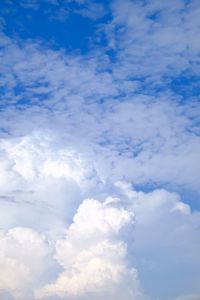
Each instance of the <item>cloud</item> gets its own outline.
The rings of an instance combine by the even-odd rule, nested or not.
[[[110,206],[92,199],[88,199],[83,201],[74,217],[73,222],[68,229],[65,238],[56,242],[56,258],[63,267],[64,271],[59,276],[55,283],[49,284],[44,287],[35,294],[40,298],[50,295],[59,295],[61,298],[70,297],[77,299],[101,299],[102,297],[112,299],[139,299],[141,295],[138,285],[137,273],[135,269],[128,269],[125,263],[126,247],[123,242],[115,239],[115,236],[122,227],[131,220],[131,214],[124,210],[110,207]]]
[[[198,300],[200,296],[200,295],[186,295],[188,296],[182,296],[175,299],[177,300]]]
[[[24,0],[20,1],[20,6],[21,6],[26,9],[30,9],[37,10],[39,8],[39,4],[37,0]]]
[[[125,1],[117,0],[112,2],[112,9],[113,19],[106,28],[108,36],[108,43],[116,52],[117,59],[115,71],[117,76],[121,78],[143,78],[144,84],[144,88],[149,82],[158,86],[161,84],[160,79],[163,80],[167,76],[170,80],[184,72],[193,72],[194,68],[198,68],[198,57],[200,49],[195,36],[199,35],[200,25],[198,16],[199,12],[199,6],[198,1],[192,1],[188,2],[182,1],[157,1],[158,0],[144,2],[132,1],[129,0]],[[167,85],[166,80],[163,85]]]
[[[78,209],[69,228],[67,230],[64,239],[56,238],[55,234],[53,239],[47,234],[40,234],[29,228],[16,227],[6,231],[1,231],[0,243],[1,253],[1,268],[0,275],[1,281],[0,288],[11,293],[15,299],[39,299],[47,296],[72,297],[75,299],[82,297],[89,299],[95,297],[100,300],[103,295],[112,299],[123,299],[124,295],[129,299],[143,299],[138,278],[137,271],[133,268],[128,268],[126,260],[126,247],[125,243],[117,238],[119,232],[122,227],[131,222],[132,218],[132,214],[124,209],[111,206],[116,200],[102,202],[92,199],[84,200]],[[56,265],[56,261],[65,270],[60,272],[58,277],[54,283],[49,283],[37,290],[44,282],[52,281],[51,277],[55,277],[59,269]],[[36,290],[35,294],[35,298],[33,296],[34,289]]]
[[[1,226],[3,230],[1,244],[3,248],[2,266],[3,274],[9,274],[12,268],[13,280],[3,280],[1,288],[9,292],[17,299],[26,299],[29,292],[32,298],[34,293],[37,289],[35,298],[47,296],[51,297],[74,297],[74,299],[101,297],[112,299],[125,299],[120,291],[127,291],[127,300],[133,294],[136,299],[140,298],[140,284],[144,289],[146,294],[153,298],[164,297],[172,298],[184,293],[191,293],[193,285],[198,292],[199,264],[199,226],[200,220],[198,212],[193,212],[188,205],[182,202],[179,195],[162,189],[146,193],[134,190],[131,184],[119,182],[115,184],[115,177],[109,179],[109,173],[104,172],[105,181],[102,177],[101,166],[101,159],[92,164],[93,157],[87,156],[85,151],[77,153],[76,143],[70,145],[56,134],[51,132],[36,131],[28,136],[2,139],[1,144],[2,171],[1,202]],[[95,195],[97,200],[81,200],[90,195]],[[33,244],[29,252],[26,248],[30,243],[30,238]],[[91,277],[91,272],[97,275]],[[11,248],[16,249],[10,253]],[[7,243],[3,244],[6,237]],[[32,261],[36,262],[33,267]],[[169,283],[171,288],[167,288]]]
[[[135,191],[130,184],[118,181],[112,189],[112,195],[104,201],[89,199],[81,201],[70,225],[64,224],[56,229],[53,221],[55,212],[49,217],[46,205],[41,215],[43,219],[48,217],[49,227],[44,230],[39,224],[40,232],[27,227],[15,227],[1,232],[0,246],[2,250],[1,263],[1,288],[11,293],[15,299],[38,299],[48,297],[52,299],[64,299],[69,297],[75,299],[100,299],[104,298],[115,299],[140,299],[144,298],[140,285],[142,284],[150,298],[167,297],[173,298],[178,295],[192,291],[193,287],[198,288],[199,268],[199,231],[200,217],[198,212],[192,212],[189,206],[182,202],[178,194],[169,192],[163,189],[147,193]],[[26,205],[19,195],[18,204],[20,208],[14,218],[22,223],[23,217],[21,213]],[[36,197],[26,214],[30,217],[37,204]],[[67,203],[65,217],[69,214],[70,203]],[[60,196],[60,201],[65,202],[65,198]],[[8,276],[12,269],[12,277]],[[35,298],[32,296],[35,289]],[[5,213],[3,206],[1,211]],[[170,285],[170,291],[166,288]],[[48,195],[46,190],[44,195]]]
[[[84,161],[77,152],[69,146],[60,144],[60,140],[55,138],[52,135],[36,132],[31,135],[19,138],[7,139],[1,141],[1,183],[0,188],[2,213],[0,223],[3,228],[10,228],[10,226],[24,226],[33,227],[36,229],[49,229],[53,226],[55,230],[59,227],[65,226],[71,220],[71,216],[82,199],[84,192],[91,183],[89,183],[93,170],[88,166],[86,166]]]
[[[169,2],[153,0],[144,2],[115,0],[110,3],[112,15],[107,16],[106,24],[98,26],[97,38],[102,41],[86,54],[56,50],[43,41],[14,38],[1,34],[1,50],[0,155],[0,295],[3,299],[33,300],[42,299],[110,299],[194,299],[199,296],[200,266],[200,241],[199,237],[200,215],[196,208],[200,190],[199,154],[200,150],[199,131],[199,98],[194,84],[198,87],[199,61],[199,45],[196,38],[199,33],[199,4],[195,1],[178,1]],[[89,17],[93,22],[104,15],[105,9],[100,4],[87,1],[65,2],[62,6],[56,1],[49,1],[50,14],[55,7],[53,15],[65,19],[68,6],[77,8],[76,13]],[[38,1],[23,3],[29,9],[34,9],[37,15]],[[180,92],[186,81],[192,93]],[[101,34],[106,34],[107,41],[101,39]],[[180,191],[184,199],[177,193],[172,191]]]
[[[10,13],[14,11],[20,11],[20,9],[31,10],[35,12],[39,12],[43,14],[44,18],[50,21],[54,20],[55,21],[65,22],[71,15],[76,14],[80,15],[85,18],[88,18],[92,20],[96,20],[105,16],[106,12],[105,5],[102,3],[97,1],[83,0],[85,1],[73,0],[65,0],[61,1],[55,0],[22,0],[18,3],[14,3],[15,1],[11,0],[3,4],[4,9],[4,13]]]
[[[140,272],[140,279],[146,288],[146,292],[153,299],[174,299],[176,295],[198,292],[198,284],[200,276],[198,271],[200,263],[199,254],[200,249],[199,228],[200,216],[199,212],[192,212],[187,204],[181,201],[180,196],[176,193],[169,192],[162,189],[158,189],[148,193],[144,193],[140,191],[137,192],[133,190],[131,185],[122,182],[116,184],[125,196],[120,196],[123,202],[129,203],[131,211],[135,212],[135,223],[134,230],[132,234],[132,241],[130,241],[130,235],[128,235],[131,259],[136,262],[135,266]],[[165,295],[162,294],[165,290]]]
[[[187,103],[181,102],[178,97],[171,94],[146,95],[141,92],[122,94],[126,89],[123,82],[117,80],[113,74],[99,67],[98,62],[91,57],[74,57],[60,51],[47,50],[37,44],[26,44],[20,47],[4,37],[3,42],[6,46],[3,51],[4,61],[2,84],[5,84],[4,96],[1,105],[6,106],[1,115],[1,125],[4,137],[7,132],[13,135],[25,135],[32,131],[41,128],[52,131],[79,148],[79,152],[92,158],[91,166],[98,160],[97,170],[100,176],[106,178],[111,176],[117,180],[125,179],[138,184],[153,183],[183,186],[190,190],[199,191],[199,172],[198,167],[199,155],[199,132],[198,128],[199,116],[199,103],[193,99]],[[16,85],[20,87],[17,94]]]
[[[46,275],[50,270],[51,264],[48,260],[50,254],[50,250],[44,236],[41,235],[29,228],[16,227],[6,231],[1,230],[0,235],[0,247],[1,251],[0,262],[1,267],[0,276],[0,289],[10,292],[14,297],[14,299],[27,299],[28,296],[32,300],[32,293],[34,286],[36,286],[41,282],[39,281],[45,279],[40,277],[45,271]]]
[[[76,12],[82,16],[85,17],[95,20],[96,20],[105,16],[106,12],[106,11],[102,3],[98,2],[94,3],[89,1],[86,1],[87,5],[85,7],[85,5],[81,8],[77,9]]]

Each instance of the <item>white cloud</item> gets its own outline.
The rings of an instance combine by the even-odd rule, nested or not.
[[[183,73],[189,77],[198,74],[199,44],[196,38],[199,34],[199,6],[197,1],[143,1],[112,1],[112,20],[102,29],[108,34],[108,41],[114,52],[113,63],[102,47],[86,55],[69,54],[63,50],[55,51],[37,42],[13,40],[1,34],[1,52],[2,58],[0,83],[2,90],[0,128],[0,220],[1,233],[0,240],[0,297],[18,299],[95,299],[142,299],[140,283],[150,299],[198,299],[200,276],[200,244],[199,233],[200,219],[199,212],[193,211],[189,205],[183,202],[178,194],[167,191],[166,186],[171,190],[182,189],[194,193],[197,199],[200,189],[199,154],[200,150],[199,131],[199,108],[198,97],[185,99],[175,94],[170,88],[171,80]],[[78,1],[81,8],[80,13],[94,19],[103,15],[105,9],[97,5],[92,7],[89,2]],[[134,190],[135,185],[163,186],[148,193]],[[50,2],[59,10],[58,1]]]
[[[34,286],[37,287],[41,279],[43,282],[42,274],[46,273],[46,275],[50,269],[53,264],[49,262],[50,250],[44,236],[40,235],[29,228],[16,227],[6,231],[1,230],[0,235],[0,290],[6,290],[11,293],[14,297],[14,299],[27,299],[29,296],[31,300],[34,294],[32,294]],[[47,274],[46,277],[48,278]]]
[[[137,184],[156,183],[183,186],[190,190],[199,191],[199,132],[198,128],[199,116],[199,103],[193,99],[187,103],[181,103],[178,97],[168,92],[156,95],[145,95],[140,92],[134,93],[127,91],[126,84],[122,81],[117,80],[114,74],[105,70],[97,61],[99,57],[72,57],[63,52],[47,50],[36,44],[27,44],[21,47],[4,38],[2,42],[6,47],[3,53],[4,67],[2,71],[6,75],[2,77],[2,84],[6,84],[5,94],[2,100],[2,105],[11,103],[1,114],[1,128],[4,129],[2,135],[7,136],[7,132],[13,135],[25,135],[41,128],[52,131],[77,149],[83,155],[92,158],[90,163],[92,167],[97,162],[99,175],[103,178],[112,177],[116,180],[126,179]],[[53,162],[46,162],[46,173],[51,172],[55,166]],[[20,85],[20,94],[16,96],[13,89]],[[102,65],[106,66],[106,56],[100,58]],[[77,177],[82,176],[74,171],[73,176]],[[66,167],[62,172],[67,173]],[[21,106],[20,101],[26,104]],[[11,67],[13,72],[9,71]]]
[[[19,138],[5,139],[1,141],[1,171],[0,196],[1,218],[0,225],[4,228],[9,228],[13,226],[21,226],[32,227],[38,230],[50,230],[65,227],[67,223],[71,221],[72,215],[88,188],[96,182],[92,178],[93,171],[91,167],[87,165],[81,155],[74,150],[68,145],[60,144],[60,139],[46,133],[36,132],[28,136]]]
[[[40,234],[29,228],[16,227],[5,231],[1,231],[0,245],[1,249],[1,289],[9,292],[17,299],[32,299],[35,288],[35,299],[50,297],[61,299],[94,299],[125,299],[143,299],[142,295],[138,275],[150,299],[161,298],[165,299],[192,292],[192,288],[198,291],[199,266],[200,262],[199,257],[199,230],[200,218],[199,213],[191,211],[189,206],[182,202],[178,195],[164,190],[156,190],[149,193],[137,192],[133,190],[130,184],[119,182],[112,189],[112,193],[120,198],[109,197],[103,203],[93,199],[84,200],[78,208],[71,224],[63,235],[64,224],[57,230],[48,230],[54,225],[53,220],[54,216],[49,217],[49,229]],[[46,206],[42,213],[42,218],[46,218],[48,211]],[[27,204],[21,203],[20,209],[24,209]],[[23,219],[19,213],[14,219]],[[166,290],[169,284],[171,290]],[[30,210],[26,213],[31,216]]]
[[[134,230],[132,234],[132,241],[130,241],[130,235],[126,238],[129,240],[131,260],[135,260],[135,265],[139,271],[141,281],[144,285],[147,293],[153,299],[174,299],[176,295],[193,293],[194,291],[199,292],[199,285],[200,273],[199,275],[200,259],[199,255],[200,249],[200,237],[199,232],[200,216],[200,212],[191,212],[190,207],[182,202],[179,195],[162,189],[153,191],[148,193],[138,192],[134,191],[131,186],[126,183],[117,183],[118,187],[122,192],[121,198],[125,197],[124,202],[135,212],[135,223]]]
[[[126,1],[117,0],[112,2],[113,21],[106,28],[108,35],[108,43],[110,40],[110,45],[116,49],[117,60],[116,69],[116,76],[125,78],[130,77],[134,77],[138,78],[147,76],[159,84],[159,78],[165,76],[170,76],[175,77],[185,71],[191,70],[194,66],[198,67],[198,57],[200,49],[196,37],[199,33],[200,29],[199,14],[199,2],[194,0],[189,2],[177,0],[175,1],[156,1],[158,0],[144,2],[126,0]]]
[[[104,7],[102,3],[98,2],[94,3],[96,2],[84,1],[87,2],[83,4],[87,4],[85,7],[85,5],[81,8],[80,8],[75,11],[84,17],[86,17],[95,20],[104,16],[105,16],[106,12]]]
[[[29,136],[11,140],[6,140],[2,141],[1,148],[7,155],[13,167],[13,171],[20,175],[23,179],[32,181],[38,177],[46,177],[65,178],[73,180],[78,183],[83,180],[83,176],[84,168],[82,165],[81,159],[79,154],[74,152],[74,150],[70,149],[66,149],[58,148],[52,144],[57,140],[50,136],[44,135],[39,132],[36,132]]]
[[[107,169],[102,172],[102,159],[98,156],[94,164],[93,156],[86,155],[88,148],[83,148],[83,154],[77,152],[77,144],[65,141],[55,133],[39,131],[27,136],[15,138],[3,139],[1,145],[2,169],[1,174],[3,181],[1,188],[1,227],[8,230],[3,236],[11,236],[6,245],[2,262],[2,269],[6,275],[13,270],[13,283],[5,278],[2,282],[2,289],[9,291],[16,297],[27,297],[26,291],[33,293],[34,288],[38,288],[37,297],[47,295],[60,298],[70,295],[77,299],[82,297],[99,299],[104,298],[124,299],[119,290],[127,290],[127,286],[133,286],[133,290],[127,291],[127,299],[132,299],[128,292],[137,294],[139,283],[137,269],[146,293],[152,297],[173,297],[185,293],[191,293],[194,285],[198,293],[199,263],[199,213],[191,211],[190,206],[182,202],[178,194],[169,192],[163,189],[154,191],[150,193],[136,192],[126,183],[118,183],[113,187],[115,179],[121,177],[115,175],[110,178]],[[52,278],[48,278],[46,272],[32,266],[34,251],[40,256],[35,258],[44,270],[51,269]],[[83,198],[88,195],[94,195],[98,200],[107,197],[104,203],[96,200],[86,200],[81,204]],[[33,252],[28,252],[27,248],[32,236],[34,241]],[[173,278],[176,287],[172,284],[169,292],[165,283]],[[134,214],[135,226],[129,226]],[[15,268],[20,270],[20,277],[16,276]],[[170,273],[174,265],[179,271]],[[36,284],[35,277],[40,278],[41,284]],[[8,251],[12,246],[16,255]],[[18,278],[25,278],[23,286]],[[43,243],[45,239],[49,241],[49,245]],[[25,227],[18,230],[19,225]],[[163,278],[163,270],[167,271]],[[197,279],[193,281],[193,273]],[[91,272],[97,276],[90,276]],[[77,213],[73,216],[78,206]],[[63,233],[68,228],[64,237]],[[40,232],[38,238],[36,232]],[[38,271],[41,277],[37,276]]]
[[[131,215],[127,210],[111,207],[105,203],[101,203],[96,200],[88,199],[83,201],[74,217],[73,222],[68,229],[65,238],[56,242],[56,258],[63,267],[64,271],[59,276],[56,282],[46,285],[36,293],[36,297],[41,298],[45,296],[57,295],[62,298],[89,299],[120,299],[139,299],[143,297],[139,289],[139,284],[136,270],[128,268],[125,263],[126,251],[126,245],[121,241],[116,239],[116,235],[123,226],[131,221]]]

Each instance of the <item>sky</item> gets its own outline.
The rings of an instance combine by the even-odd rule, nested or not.
[[[1,0],[0,5],[0,299],[8,300],[200,300],[200,88],[200,0]]]

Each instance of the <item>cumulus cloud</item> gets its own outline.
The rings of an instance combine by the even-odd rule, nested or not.
[[[40,298],[50,295],[58,295],[62,298],[89,299],[100,299],[103,297],[107,299],[139,299],[141,296],[138,285],[137,272],[135,269],[128,269],[125,263],[126,249],[126,245],[121,241],[115,238],[119,230],[127,223],[131,221],[131,214],[123,209],[109,207],[110,206],[92,199],[88,199],[83,201],[74,217],[73,222],[68,229],[65,238],[56,242],[56,258],[65,270],[59,276],[55,283],[49,284],[44,287],[35,294]]]
[[[36,299],[48,297],[62,298],[87,299],[94,298],[124,299],[126,289],[126,299],[142,299],[140,284],[144,286],[145,292],[153,297],[162,297],[163,290],[167,291],[168,282],[173,279],[175,286],[171,283],[171,288],[169,292],[164,292],[171,298],[184,292],[183,281],[186,293],[192,291],[192,286],[198,286],[199,270],[199,226],[200,220],[199,213],[191,211],[190,206],[181,201],[179,194],[162,189],[147,193],[135,191],[130,183],[123,182],[105,181],[99,176],[98,163],[94,164],[91,170],[91,158],[85,156],[77,155],[75,150],[69,151],[68,143],[60,143],[60,139],[46,133],[36,132],[29,136],[2,140],[2,176],[4,183],[1,188],[1,227],[7,229],[2,231],[2,237],[1,242],[3,255],[1,259],[2,269],[2,284],[1,289],[10,293],[17,299],[26,299],[27,295]],[[101,201],[90,199],[82,201],[83,197],[95,194]],[[49,167],[49,161],[53,162],[53,166],[46,172],[46,163]],[[77,171],[81,176],[73,176]],[[104,196],[109,197],[103,202]],[[177,271],[170,272],[175,267]],[[9,275],[12,269],[12,279]],[[194,282],[194,273],[197,278]]]
[[[6,231],[1,231],[0,243],[1,253],[1,267],[0,276],[1,280],[0,289],[7,291],[17,299],[32,299],[35,288],[35,295],[34,299],[38,299],[49,296],[58,296],[63,299],[70,297],[77,299],[94,299],[100,299],[104,296],[110,299],[123,299],[126,294],[126,299],[143,299],[136,269],[128,267],[126,259],[126,244],[117,238],[121,228],[132,221],[133,214],[122,208],[113,207],[111,203],[115,203],[115,199],[109,198],[109,201],[102,202],[92,199],[84,200],[79,207],[71,225],[67,230],[64,239],[58,239],[54,234],[54,240],[47,234],[40,234],[29,228],[16,227]],[[59,275],[54,283],[47,283],[44,287],[40,287],[45,282],[51,281],[51,277],[55,277],[55,273]],[[58,273],[59,269],[55,262],[65,270]],[[41,288],[37,291],[37,287]]]
[[[49,260],[50,250],[44,236],[39,234],[30,228],[20,227],[16,227],[7,231],[1,230],[0,235],[0,247],[1,251],[0,260],[1,269],[0,274],[0,289],[6,291],[7,291],[13,295],[15,299],[32,299],[33,295],[33,290],[34,286],[37,287],[40,282],[44,280],[41,275],[41,274],[50,272],[50,270],[53,265]]]
[[[92,168],[86,165],[84,161],[77,152],[67,145],[60,145],[60,140],[55,138],[52,135],[36,132],[31,135],[18,138],[2,140],[1,147],[1,178],[0,191],[1,206],[2,210],[0,223],[3,228],[10,228],[10,226],[30,226],[36,229],[55,227],[54,228],[65,226],[71,219],[71,215],[84,196],[84,192],[91,184],[89,181],[93,173]]]
[[[131,252],[132,258],[137,262],[135,266],[140,270],[140,279],[144,283],[149,295],[154,299],[159,298],[163,299],[163,290],[165,290],[165,295],[166,299],[173,299],[175,296],[185,292],[185,294],[194,291],[198,291],[198,284],[200,277],[198,270],[200,263],[199,255],[200,247],[199,228],[200,216],[199,212],[192,212],[189,206],[181,201],[180,196],[176,193],[169,192],[163,189],[158,189],[148,193],[134,191],[131,185],[126,183],[119,182],[115,184],[122,192],[121,198],[125,197],[127,205],[131,207],[135,214],[135,225],[133,233],[133,240],[128,242],[131,244]]]
[[[56,50],[41,41],[7,37],[6,33],[1,33],[1,56],[0,149],[0,298],[12,300],[63,299],[85,300],[92,299],[126,300],[151,299],[199,299],[200,267],[200,214],[196,207],[200,190],[199,97],[197,93],[200,49],[196,38],[199,34],[199,5],[197,1],[127,1],[115,0],[110,3],[111,14],[104,25],[98,23],[97,40],[103,35],[103,43],[85,54]],[[71,5],[76,8],[73,12],[94,20],[104,17],[105,9],[101,4],[88,1],[50,1],[46,3],[55,9],[53,17],[61,17],[63,22],[70,12]],[[22,1],[17,7],[37,11],[43,3],[36,1]],[[190,88],[180,93],[186,81]],[[184,195],[183,200],[177,191]]]

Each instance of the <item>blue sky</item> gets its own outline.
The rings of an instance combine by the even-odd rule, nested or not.
[[[63,48],[69,51],[80,51],[81,53],[85,53],[91,49],[91,44],[95,41],[91,41],[91,38],[95,38],[97,27],[103,24],[109,20],[110,13],[108,4],[108,1],[102,1],[98,4],[90,3],[91,11],[85,5],[78,1],[53,1],[47,2],[49,1],[32,2],[24,1],[17,2],[3,1],[1,4],[1,9],[5,24],[5,31],[8,36],[17,36],[24,39],[42,39],[43,42],[50,43],[51,47],[55,47],[57,49]],[[87,13],[87,12],[92,14],[87,17],[83,15]]]
[[[200,46],[198,37],[200,33],[200,6],[197,0],[143,1],[129,0],[95,1],[85,0],[5,0],[0,2],[0,115],[0,297],[5,300],[95,300],[200,300],[200,167],[200,111],[199,96]]]

